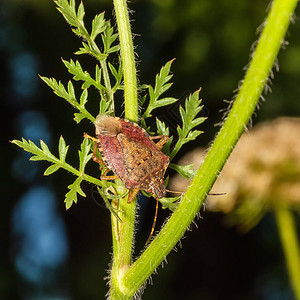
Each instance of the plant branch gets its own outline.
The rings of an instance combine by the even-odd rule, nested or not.
[[[123,278],[123,286],[129,295],[133,295],[137,291],[173,248],[185,232],[198,212],[207,194],[211,188],[238,140],[247,125],[258,102],[285,35],[292,14],[297,4],[297,0],[274,0],[256,49],[253,55],[251,63],[245,77],[244,81],[230,112],[227,117],[203,164],[200,168],[178,207],[165,225],[149,246],[134,264],[132,265]]]
[[[275,206],[275,214],[281,242],[283,249],[286,261],[288,272],[290,277],[290,281],[294,291],[295,299],[300,300],[300,251],[299,244],[297,238],[297,233],[295,224],[291,210],[280,204]]]
[[[114,5],[119,37],[123,72],[124,82],[125,111],[125,118],[135,122],[139,121],[138,120],[138,111],[137,88],[137,82],[135,61],[133,43],[132,35],[130,25],[128,10],[126,0],[114,0]]]
[[[111,282],[110,299],[130,299],[131,297],[126,296],[126,291],[124,291],[123,278],[124,274],[129,268],[132,262],[132,253],[136,205],[136,201],[134,201],[130,204],[127,203],[128,196],[119,200],[119,203],[113,203],[122,212],[120,216],[124,223],[118,223],[117,219],[112,215],[113,252],[113,263],[111,273]],[[125,117],[130,120],[137,122],[138,120],[137,82],[132,35],[131,32],[127,5],[126,0],[114,0],[114,5],[116,16],[119,37],[124,83],[125,113]],[[120,182],[120,189],[124,185]]]

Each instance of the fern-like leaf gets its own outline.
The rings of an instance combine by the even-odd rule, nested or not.
[[[81,181],[82,183],[82,178],[80,177],[78,177],[72,184],[68,186],[69,191],[65,196],[65,201],[66,209],[69,209],[72,205],[73,203],[77,203],[77,194],[82,195],[80,196],[86,197],[85,193],[82,190],[80,186]]]
[[[71,1],[63,0],[57,0],[55,2],[57,6],[58,11],[62,14],[66,21],[73,27],[75,27],[76,28],[72,30],[78,35],[84,37],[88,34],[85,28],[83,19],[85,14],[83,3],[81,2],[78,8],[77,13],[76,11],[75,0],[69,0]]]
[[[102,41],[104,46],[104,51],[102,51],[106,54],[109,54],[120,50],[120,46],[119,44],[112,46],[112,45],[116,40],[119,34],[115,33],[114,34],[114,30],[111,26],[110,22],[108,20],[106,23],[106,27],[101,37],[102,37]]]
[[[105,31],[106,27],[106,23],[104,17],[104,13],[100,13],[102,14],[96,15],[97,16],[93,19],[92,24],[92,29],[90,37],[93,42],[97,36],[101,33]]]
[[[53,78],[49,78],[41,76],[41,78],[53,91],[56,95],[66,100],[74,107],[80,111],[80,113],[75,113],[75,120],[78,124],[82,119],[86,118],[93,122],[94,122],[95,118],[85,109],[85,105],[87,101],[87,96],[88,96],[86,88],[83,92],[82,92],[79,103],[76,98],[74,87],[71,81],[68,82],[67,89],[64,86],[60,81],[58,82]]]
[[[170,60],[166,65],[161,68],[160,72],[156,76],[155,85],[154,89],[152,86],[148,86],[149,93],[149,97],[150,97],[148,106],[146,110],[143,115],[144,119],[145,118],[151,117],[151,112],[156,108],[164,106],[169,105],[177,101],[177,99],[170,97],[160,98],[161,95],[169,89],[172,85],[173,84],[169,82],[173,75],[170,74],[170,70],[172,63],[175,60]]]
[[[169,167],[174,170],[178,173],[184,178],[190,180],[192,180],[196,174],[197,170],[192,169],[193,167],[193,165],[178,165],[170,162]]]
[[[91,85],[95,86],[98,90],[106,90],[106,89],[101,83],[101,73],[98,65],[96,65],[96,70],[95,75],[96,73],[96,79],[93,79],[90,74],[86,71],[83,71],[83,70],[78,60],[77,62],[77,59],[75,63],[71,58],[70,62],[66,61],[67,60],[62,60],[65,65],[70,73],[74,75],[73,79],[77,81],[84,81],[81,88],[84,89],[88,89]]]
[[[157,118],[156,119],[157,134],[160,135],[164,135],[169,136],[169,129],[165,124],[165,123],[161,121]],[[170,155],[170,147],[173,140],[173,136],[172,135],[164,145],[162,151],[168,155]]]
[[[199,99],[199,95],[200,89],[192,94],[186,99],[185,104],[185,108],[181,107],[181,105],[179,109],[182,120],[182,127],[177,126],[177,130],[179,138],[175,146],[170,155],[171,159],[175,156],[184,144],[188,142],[197,138],[202,132],[202,131],[192,129],[204,122],[206,118],[204,117],[198,117],[197,119],[197,115],[202,109],[201,103],[201,99]]]
[[[79,152],[79,157],[80,163],[79,170],[80,172],[84,172],[85,167],[87,163],[91,158],[93,154],[91,152],[89,155],[91,145],[88,140],[88,138],[84,138],[84,139],[81,145],[81,149]]]
[[[159,200],[162,205],[162,208],[165,209],[167,208],[171,210],[171,211],[175,211],[175,210],[177,207],[179,203],[178,201],[180,200],[181,196],[177,196],[179,197],[164,197],[160,199]]]

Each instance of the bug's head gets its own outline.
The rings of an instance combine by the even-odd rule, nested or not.
[[[109,116],[109,115],[104,114],[100,114],[96,117],[95,124],[96,132],[96,136],[99,135],[104,135],[115,136],[121,132],[122,132],[119,118]]]
[[[149,187],[148,192],[149,192],[153,194],[159,199],[163,198],[166,194],[167,192],[164,183],[163,179],[158,177],[153,177],[155,178],[152,178],[149,184]]]

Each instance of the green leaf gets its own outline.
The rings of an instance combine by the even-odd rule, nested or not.
[[[172,104],[178,100],[176,98],[168,97],[167,98],[163,98],[156,101],[155,108],[165,106]]]
[[[86,197],[85,193],[82,190],[80,186],[81,181],[82,183],[82,178],[80,177],[78,177],[73,184],[69,185],[68,188],[70,190],[65,196],[65,201],[66,209],[69,209],[73,203],[77,203],[77,194],[82,195],[80,196]]]
[[[72,26],[77,26],[78,22],[76,12],[75,5],[75,1],[73,0],[70,1],[70,3],[66,0],[57,0],[55,2],[57,6],[58,11],[62,14],[68,23]]]
[[[80,172],[84,172],[85,167],[87,163],[91,158],[93,154],[91,152],[89,155],[91,145],[88,140],[88,138],[84,138],[84,139],[81,145],[81,151],[79,151],[80,166],[79,169]]]
[[[50,87],[51,87],[56,95],[65,99],[73,105],[72,101],[71,103],[71,97],[70,99],[69,95],[63,85],[60,81],[58,83],[55,78],[51,78],[41,77],[43,76],[39,77]]]
[[[96,64],[95,75],[95,80],[97,84],[98,85],[104,88],[101,84],[101,76],[102,78],[101,73],[101,69],[98,64],[97,66]]]
[[[81,113],[74,113],[74,120],[77,124],[81,122],[82,120],[86,118],[85,115],[80,112]]]
[[[202,132],[203,134],[203,131],[195,130],[193,131],[191,131],[189,132],[187,137],[188,141],[193,140],[195,140]]]
[[[65,65],[70,73],[74,75],[76,75],[72,78],[77,81],[80,80],[86,81],[84,82],[86,88],[93,84],[93,80],[88,73],[88,72],[82,70],[82,68],[79,62],[78,63],[77,59],[75,63],[73,60],[70,60],[70,62],[63,60],[62,60]]]
[[[114,46],[110,48],[109,47],[108,54],[119,51],[120,50],[120,46],[119,45],[115,45],[117,46]]]
[[[160,135],[164,135],[169,136],[169,129],[165,124],[165,123],[161,121],[157,118],[156,119],[157,134]],[[170,147],[171,145],[173,140],[173,136],[171,136],[168,141],[167,141],[163,147],[162,151],[168,155],[170,154]]]
[[[104,19],[104,13],[100,13],[102,14],[96,15],[97,16],[93,19],[92,24],[92,31],[90,36],[91,40],[93,40],[94,41],[97,36],[98,35],[104,31],[106,27],[106,23]]]
[[[150,84],[148,87],[149,97],[150,95],[149,103],[147,108],[143,115],[144,119],[151,116],[151,112],[156,108],[164,106],[169,105],[177,101],[177,99],[171,97],[161,98],[160,100],[160,96],[169,89],[172,85],[173,84],[168,82],[172,77],[174,75],[170,75],[170,70],[173,60],[167,62],[165,66],[162,67],[159,73],[156,77],[155,83],[155,87],[153,88]]]
[[[71,83],[71,79],[68,83],[67,87],[68,93],[71,98],[73,102],[76,102],[76,99],[74,87],[72,81]]]
[[[65,160],[69,147],[70,146],[66,146],[65,140],[64,140],[62,136],[61,135],[59,142],[59,156],[61,161],[64,162],[65,162]]]
[[[73,79],[77,81],[82,80],[80,81],[85,81],[84,82],[81,88],[86,89],[90,87],[91,85],[95,86],[98,90],[105,89],[106,89],[101,83],[101,70],[97,64],[96,66],[95,79],[93,79],[87,71],[83,71],[83,70],[78,60],[77,62],[77,59],[75,63],[71,58],[70,62],[63,60],[62,60],[65,65],[70,73],[74,75]]]
[[[116,69],[112,64],[108,63],[109,68],[116,81],[116,82],[112,90],[114,92],[118,89],[120,88],[123,76],[122,71],[121,60],[119,60],[119,65],[118,72]]]
[[[46,156],[50,156],[52,155],[48,147],[45,143],[45,141],[44,143],[41,139],[40,141],[41,149],[43,150],[44,154],[48,155]]]
[[[114,33],[114,29],[111,26],[110,22],[108,20],[106,23],[106,27],[102,35],[101,34],[103,44],[104,46],[104,51],[102,51],[106,54],[109,54],[120,50],[120,48],[119,44],[111,47],[111,46],[115,41],[117,39],[118,35],[117,33]]]
[[[109,110],[111,106],[109,101],[103,100],[100,101],[99,110],[99,114],[109,114],[109,116],[112,112],[113,114],[113,112]]]
[[[177,130],[179,138],[174,148],[171,153],[170,158],[172,159],[178,152],[184,144],[188,142],[197,138],[202,132],[198,130],[193,130],[193,128],[201,124],[207,118],[201,117],[197,117],[197,115],[201,110],[203,106],[201,106],[201,99],[199,99],[199,95],[200,89],[192,94],[186,99],[185,104],[185,108],[180,106],[179,110],[182,120],[182,127],[177,127]]]
[[[29,140],[27,141],[23,138],[22,137],[22,141],[14,140],[11,142],[22,148],[26,151],[31,153],[34,155],[29,159],[37,161],[40,160],[45,160],[50,162],[55,163],[59,161],[55,156],[51,154],[47,145],[42,141],[40,141],[41,147],[42,148],[40,148],[33,143],[33,142]]]
[[[189,97],[185,102],[185,108],[184,110],[181,106],[180,109],[179,108],[183,124],[183,130],[185,135],[193,128],[198,125],[202,123],[206,118],[196,118],[197,114],[201,111],[203,106],[199,105],[201,104],[201,99],[199,99],[199,90],[190,95]]]
[[[84,89],[81,95],[80,100],[80,104],[83,108],[87,102],[88,93],[87,89]]]
[[[85,27],[83,19],[85,14],[83,3],[81,2],[78,8],[78,10],[76,13],[76,9],[75,2],[74,0],[70,0],[70,3],[66,0],[59,0],[55,1],[57,8],[61,13],[66,20],[71,26],[76,28],[72,29],[75,34],[82,37],[86,39],[88,39],[89,36],[87,31]]]
[[[83,2],[80,2],[80,4],[78,8],[77,15],[77,19],[81,22],[83,22],[83,20],[85,13],[84,9]]]
[[[41,148],[37,147],[31,140],[27,141],[24,139],[21,140],[23,141],[19,141],[15,140],[11,142],[22,148],[26,151],[32,153],[33,155],[30,159],[30,160],[35,161],[43,161],[41,160],[47,161],[54,164],[50,166],[45,170],[44,175],[47,176],[55,172],[60,168],[62,167],[66,167],[67,164],[65,164],[64,159],[62,160],[57,159],[50,151],[47,145],[42,141],[40,141]],[[65,145],[62,136],[61,138],[59,147],[63,158],[65,157],[67,151],[67,147]]]
[[[162,208],[165,209],[167,208],[171,210],[171,211],[175,211],[175,210],[177,207],[179,203],[178,201],[180,200],[181,196],[177,196],[179,197],[164,197],[160,199],[159,200],[162,205]]]
[[[44,175],[47,176],[55,172],[60,169],[60,165],[56,164],[50,166],[45,170]]]
[[[95,118],[85,109],[85,104],[87,101],[87,91],[83,91],[81,95],[80,104],[76,99],[74,87],[71,81],[68,82],[67,91],[64,86],[61,82],[57,82],[56,79],[43,77],[41,75],[41,78],[47,85],[51,87],[56,95],[66,100],[74,107],[80,111],[80,115],[79,113],[78,118],[76,114],[75,115],[75,119],[78,124],[82,119],[86,118],[93,122],[94,122]],[[70,66],[71,62],[67,65]]]
[[[169,167],[174,170],[178,173],[184,178],[189,180],[193,179],[197,172],[197,170],[192,169],[194,165],[178,165],[170,162]]]
[[[41,160],[47,161],[53,164],[45,171],[44,175],[49,175],[53,173],[59,169],[59,168],[63,168],[78,175],[78,171],[71,166],[65,162],[65,159],[68,149],[62,136],[61,135],[59,142],[59,154],[60,158],[55,157],[50,151],[47,145],[42,141],[40,141],[41,149],[37,146],[30,140],[26,141],[23,137],[22,141],[14,140],[11,142],[22,148],[26,151],[31,153],[34,155],[29,160],[36,161],[43,161]]]
[[[165,123],[161,121],[157,118],[156,119],[156,123],[157,131],[158,135],[165,135],[169,136],[169,129],[165,124]]]
[[[141,108],[144,104],[147,98],[147,97],[146,93],[144,96],[140,97],[139,96],[138,102],[139,100],[139,105]]]
[[[65,200],[67,209],[71,206],[73,202],[77,202],[77,194],[85,196],[84,192],[80,189],[80,184],[83,179],[92,183],[99,186],[102,186],[102,181],[99,180],[84,173],[84,170],[87,163],[91,158],[93,154],[91,153],[89,154],[90,149],[90,145],[87,138],[84,139],[81,145],[81,151],[79,151],[79,157],[80,163],[79,171],[67,163],[66,164],[65,160],[69,145],[67,147],[62,135],[60,138],[58,147],[59,151],[59,159],[54,156],[50,151],[47,145],[42,141],[40,142],[41,148],[35,145],[31,140],[26,141],[23,137],[21,141],[17,140],[13,140],[12,143],[16,145],[33,154],[31,160],[41,161],[42,160],[49,162],[53,164],[47,168],[44,173],[46,176],[51,174],[62,168],[72,173],[78,177],[73,184],[68,187],[71,190],[66,194],[66,198]]]
[[[87,54],[89,54],[91,50],[90,49],[90,48],[87,43],[83,42],[82,43],[83,47],[80,47],[78,51],[75,52],[76,55]]]

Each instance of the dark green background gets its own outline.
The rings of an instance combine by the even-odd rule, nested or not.
[[[7,0],[0,3],[1,121],[1,191],[0,230],[1,236],[0,299],[103,299],[107,289],[105,278],[111,258],[111,242],[109,213],[106,209],[98,207],[91,198],[96,197],[92,185],[82,184],[88,198],[82,198],[69,211],[65,211],[63,202],[67,187],[75,178],[62,170],[49,177],[42,177],[47,163],[28,162],[29,156],[7,141],[24,136],[38,142],[39,138],[47,142],[51,150],[56,153],[59,136],[63,135],[67,143],[72,146],[67,161],[77,163],[77,151],[84,131],[93,134],[93,125],[85,120],[77,126],[73,120],[73,108],[53,94],[49,88],[39,79],[38,74],[59,79],[66,83],[70,77],[60,59],[77,59],[74,53],[80,45],[80,40],[75,36],[50,0]],[[222,119],[222,110],[228,106],[223,100],[230,100],[244,74],[243,68],[249,63],[250,48],[257,39],[256,29],[264,22],[269,1],[211,0],[147,0],[130,2],[133,32],[138,64],[138,75],[140,83],[154,83],[154,77],[162,65],[172,58],[176,58],[172,67],[174,85],[167,94],[180,99],[181,105],[186,96],[200,87],[204,107],[203,114],[209,118],[200,128],[205,131],[197,141],[184,148],[184,153],[197,145],[205,146],[213,139],[219,127],[213,126]],[[187,232],[176,252],[172,251],[163,267],[158,267],[158,274],[152,276],[153,284],[147,287],[142,299],[293,299],[273,216],[268,214],[249,234],[239,235],[234,228],[224,228],[221,215],[202,212],[202,218],[196,221],[198,228],[193,225],[191,232]],[[18,228],[20,200],[35,187],[42,187],[51,192],[55,199],[52,213],[61,225],[63,241],[57,238],[48,248],[49,254],[62,243],[66,245],[64,258],[55,265],[38,265],[28,259],[25,273],[31,272],[31,267],[39,270],[39,279],[30,279],[16,268],[17,257],[21,257],[24,247],[38,259],[38,251],[28,248],[22,233],[25,227]],[[300,23],[297,19],[288,31],[287,40],[290,45],[278,55],[280,73],[275,72],[271,93],[265,95],[266,101],[257,112],[252,122],[274,119],[278,116],[300,116],[300,40],[299,35]],[[151,227],[154,210],[154,201],[142,199],[138,224],[136,254],[141,250]],[[106,11],[106,17],[114,20],[111,1],[85,0],[87,25],[96,13]],[[85,69],[92,69],[94,60],[90,57],[79,57]],[[161,210],[158,217],[159,227],[168,214]],[[37,216],[42,209],[43,198],[35,206]],[[31,211],[24,225],[30,223],[35,213]],[[43,135],[35,130],[44,127]],[[165,115],[164,111],[157,111],[159,117]],[[96,100],[97,93],[90,95]]]

